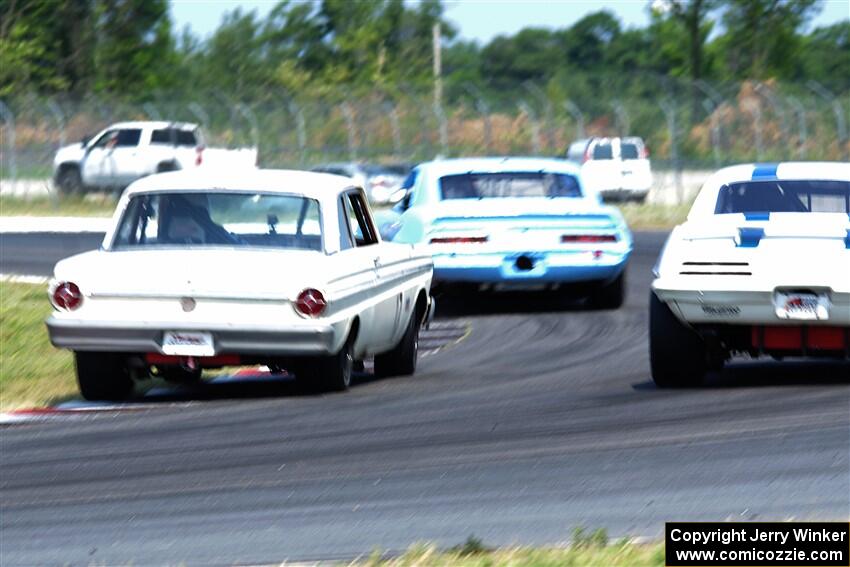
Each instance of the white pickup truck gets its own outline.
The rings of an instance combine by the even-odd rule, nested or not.
[[[202,131],[197,124],[159,121],[139,121],[113,124],[95,135],[80,142],[60,148],[54,159],[53,170],[54,184],[61,193],[80,193],[90,190],[120,191],[135,180],[151,174],[167,171],[183,170],[204,166],[224,169],[245,168],[255,168],[257,164],[257,148],[224,149],[206,148]]]

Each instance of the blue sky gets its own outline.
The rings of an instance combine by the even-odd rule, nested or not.
[[[588,13],[607,7],[618,16],[625,27],[645,26],[648,22],[647,0],[611,0],[605,1],[565,0],[445,0],[446,16],[458,26],[462,38],[485,42],[497,35],[514,33],[523,27],[532,26],[558,28],[567,27]],[[260,16],[266,15],[277,2],[273,0],[171,0],[172,15],[178,30],[188,24],[195,33],[202,37],[209,35],[218,25],[224,13],[241,6],[244,11],[256,10]],[[827,25],[850,17],[850,0],[825,0],[821,13],[811,22],[813,26]]]

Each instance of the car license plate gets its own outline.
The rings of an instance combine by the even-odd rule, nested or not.
[[[806,293],[798,293],[776,292],[774,299],[775,308],[777,317],[783,319],[806,320],[827,320],[829,317],[829,300],[825,295]]]
[[[162,347],[163,353],[167,355],[188,356],[213,356],[215,353],[212,334],[207,332],[188,332],[181,331],[177,332],[165,332],[163,336]]]

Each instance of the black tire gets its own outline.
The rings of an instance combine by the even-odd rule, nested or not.
[[[126,359],[123,355],[114,353],[86,352],[76,352],[75,357],[78,383],[81,394],[86,400],[95,401],[118,401],[127,399],[133,391],[133,382]]]
[[[626,274],[625,270],[612,281],[604,285],[592,293],[590,299],[594,307],[605,309],[617,309],[621,307],[625,301],[626,285]]]
[[[318,357],[303,361],[296,369],[296,380],[300,389],[306,392],[341,392],[349,389],[353,372],[354,362],[352,347],[352,342],[349,338],[337,354],[328,356]]]
[[[57,179],[57,188],[59,193],[67,195],[76,194],[80,194],[84,192],[84,186],[82,180],[80,171],[77,166],[66,166],[61,166]]]
[[[668,306],[659,299],[654,292],[650,292],[650,361],[653,380],[659,388],[672,388],[695,387],[703,383],[707,370],[707,350],[704,341],[695,331],[679,321]]]
[[[409,376],[415,373],[418,354],[418,337],[422,319],[422,315],[419,310],[414,310],[411,316],[404,334],[399,343],[392,350],[374,357],[374,374],[379,377],[400,376]]]
[[[171,383],[188,385],[192,384],[196,384],[201,381],[202,375],[202,368],[197,368],[194,370],[189,370],[181,366],[170,365],[157,368],[160,376],[166,381]]]

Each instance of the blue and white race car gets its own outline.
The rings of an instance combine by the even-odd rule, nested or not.
[[[650,354],[653,379],[662,388],[699,385],[709,370],[719,369],[734,356],[815,357],[850,360],[850,163],[785,163],[739,165],[722,169],[707,180],[694,203],[686,221],[672,231],[656,266],[650,301]]]
[[[562,160],[530,158],[472,158],[434,161],[416,166],[403,186],[410,191],[391,211],[381,216],[380,230],[385,239],[396,242],[429,244],[434,260],[434,280],[440,284],[477,284],[496,289],[510,289],[534,287],[556,288],[569,284],[588,294],[595,305],[605,308],[618,308],[624,300],[626,264],[632,249],[632,236],[619,210],[603,204],[598,194],[584,189],[578,166]]]

